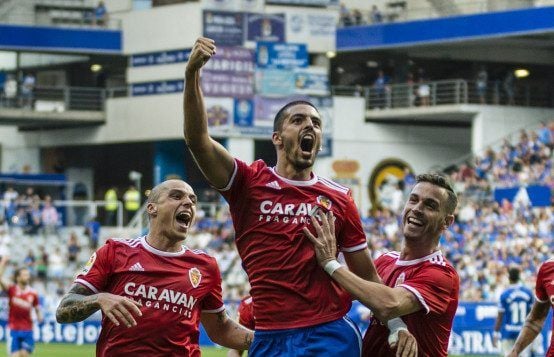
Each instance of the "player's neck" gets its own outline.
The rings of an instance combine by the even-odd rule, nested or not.
[[[178,241],[169,239],[161,235],[151,233],[146,236],[146,240],[149,245],[158,250],[166,252],[170,252],[172,253],[181,251],[183,249],[182,246],[183,240]]]
[[[415,246],[411,244],[404,242],[400,254],[400,260],[404,260],[407,261],[419,259],[423,258],[432,254],[438,250],[438,246],[434,245],[432,246]]]
[[[290,163],[288,163],[283,160],[279,161],[279,159],[275,167],[276,173],[281,176],[290,180],[303,181],[309,181],[312,177],[312,166],[302,170],[299,170]]]
[[[28,284],[26,283],[17,283],[17,286],[21,289],[23,290],[27,288],[28,286]]]

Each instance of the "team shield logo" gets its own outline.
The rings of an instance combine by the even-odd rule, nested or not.
[[[200,271],[196,268],[193,268],[189,270],[189,278],[191,283],[194,288],[198,287],[201,281],[202,276]]]
[[[405,274],[403,271],[398,277],[395,284],[395,287],[397,287],[404,283],[405,279]]]
[[[323,196],[318,196],[316,202],[317,200],[318,205],[326,209],[326,210],[330,210],[332,205],[332,201],[327,197]]]

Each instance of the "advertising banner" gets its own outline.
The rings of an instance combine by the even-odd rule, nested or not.
[[[218,46],[242,46],[244,39],[244,31],[243,20],[244,14],[239,12],[232,12],[209,10],[203,10],[203,36],[214,39]]]
[[[531,185],[524,187],[496,188],[494,191],[494,197],[496,202],[501,203],[505,199],[513,203],[519,202],[525,205],[530,205],[534,207],[546,207],[551,205],[551,189],[547,186]]]
[[[254,118],[254,101],[251,99],[234,99],[234,126],[237,127],[245,127],[245,128],[253,126]]]
[[[310,38],[313,40],[318,40],[325,39],[329,42],[335,43],[336,35],[336,25],[338,22],[338,14],[334,13],[320,13],[299,12],[287,14],[287,35],[291,37],[287,40],[292,42],[301,41],[305,41],[304,38]]]
[[[248,13],[246,16],[246,40],[254,42],[266,41],[267,42],[286,42],[285,31],[285,14],[270,14]]]
[[[264,4],[264,0],[203,0],[202,4],[205,9],[219,10],[242,11],[263,11]]]
[[[134,96],[161,94],[175,93],[182,92],[184,88],[184,83],[182,79],[178,79],[180,80],[161,81],[138,83],[131,85],[131,95]]]
[[[301,67],[307,67],[309,63],[309,59],[306,44],[282,43],[262,42],[258,42],[256,50],[256,64],[258,68],[291,69]]]
[[[338,0],[266,0],[266,4],[275,5],[281,5],[304,6],[311,6],[324,7],[332,5],[337,6],[339,4]]]
[[[460,302],[454,319],[452,332],[450,337],[448,351],[450,355],[477,355],[481,356],[486,355],[497,356],[501,355],[501,351],[499,347],[495,347],[492,343],[494,326],[497,315],[497,304],[492,302]],[[540,335],[536,338],[533,344],[534,356],[544,356],[549,344],[549,337],[552,333],[551,322],[551,313],[550,311]],[[351,309],[348,314],[364,334],[368,326],[369,310],[357,301],[354,301]]]
[[[180,49],[182,50],[177,50],[157,52],[138,54],[131,56],[131,67],[135,67],[157,65],[161,65],[178,63],[187,61],[190,55],[191,49]]]
[[[201,83],[204,94],[209,97],[220,97],[251,98],[254,94],[254,54],[253,50],[239,47],[218,47],[216,55],[209,61],[206,64],[202,72],[202,81]]]
[[[265,96],[289,96],[295,93],[295,73],[289,69],[259,69],[256,73],[256,90],[258,94]]]
[[[322,67],[310,67],[308,68],[300,68],[294,70],[294,92],[298,94],[320,95],[325,96],[330,95],[330,89],[327,69]]]

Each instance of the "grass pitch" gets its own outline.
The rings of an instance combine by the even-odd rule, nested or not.
[[[30,356],[39,357],[95,357],[95,345],[81,345],[81,346],[70,344],[46,344],[38,343],[35,347],[35,352]],[[216,348],[202,348],[202,357],[225,357],[228,349]],[[6,343],[0,343],[0,356],[8,356],[7,351]]]
[[[44,344],[40,343],[36,344],[35,351],[32,356],[37,357],[95,357],[95,345],[84,345],[80,346],[71,344]],[[227,353],[227,349],[223,348],[207,347],[202,348],[202,357],[225,357]],[[0,343],[0,357],[7,356],[7,349],[5,343]],[[471,357],[481,357],[477,355]],[[491,357],[490,355],[482,357]],[[455,355],[450,357],[456,357]]]

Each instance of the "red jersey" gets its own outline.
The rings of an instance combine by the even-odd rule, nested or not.
[[[135,317],[138,326],[129,328],[124,325],[116,326],[106,316],[102,316],[102,328],[97,344],[97,356],[200,356],[200,350],[198,345],[200,316],[201,312],[217,313],[224,310],[221,292],[221,275],[215,259],[202,252],[191,250],[185,247],[179,252],[166,252],[155,249],[143,237],[130,240],[110,240],[93,255],[82,272],[74,280],[96,293],[105,292],[128,297],[141,304],[142,317]]]
[[[554,307],[554,260],[550,259],[542,264],[538,271],[535,289],[535,294],[537,300],[543,303],[550,303]],[[554,333],[551,338],[548,351],[546,357],[554,357]]]
[[[252,297],[248,296],[242,300],[238,308],[238,316],[239,324],[249,329],[254,330],[255,328],[255,321],[253,313]]]
[[[8,321],[10,330],[29,331],[33,330],[33,324],[31,316],[31,310],[39,305],[38,294],[35,290],[28,286],[24,289],[21,289],[16,283],[8,288],[9,308],[9,316]]]
[[[375,260],[377,270],[385,285],[392,287],[400,286],[410,291],[417,297],[423,309],[411,314],[402,317],[408,328],[418,342],[418,355],[432,357],[447,356],[448,343],[452,327],[453,320],[458,306],[459,278],[457,272],[449,262],[443,257],[441,251],[432,254],[422,258],[408,261],[400,260],[398,252],[391,252],[384,255]],[[390,349],[387,341],[389,333],[387,326],[383,325],[377,318],[372,317],[369,327],[364,337],[362,355],[372,357],[395,356],[395,352]]]
[[[352,252],[365,249],[367,244],[357,209],[352,199],[348,188],[313,174],[309,181],[295,181],[279,176],[273,168],[267,167],[263,161],[256,161],[249,166],[240,160],[235,160],[235,170],[227,187],[220,191],[229,203],[236,235],[236,245],[250,282],[254,313],[256,317],[256,329],[264,330],[297,328],[311,326],[335,320],[345,315],[350,310],[351,302],[350,295],[331,279],[317,263],[312,243],[305,236],[301,228],[307,226],[316,234],[310,220],[319,208],[324,212],[332,210],[336,218],[335,224],[338,248],[344,252]]]

